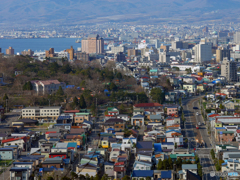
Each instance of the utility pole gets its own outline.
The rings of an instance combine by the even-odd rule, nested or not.
[[[49,101],[49,108],[50,106],[50,99],[48,99]]]
[[[7,108],[8,110],[7,106],[9,106],[7,104],[8,102],[6,98],[6,114],[7,112]]]

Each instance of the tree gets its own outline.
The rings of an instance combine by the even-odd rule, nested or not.
[[[100,180],[100,178],[98,174],[96,174],[94,178],[94,180]]]
[[[183,163],[181,158],[177,158],[176,164],[178,166],[176,167],[180,169],[181,168]]]
[[[102,180],[108,180],[108,175],[106,174],[104,174],[101,179]]]
[[[211,149],[210,154],[211,154],[213,161],[215,158],[215,153],[213,149]]]
[[[224,107],[221,103],[219,106],[220,109],[224,109]]]
[[[121,179],[124,180],[130,180],[130,177],[126,175]]]
[[[86,104],[83,94],[82,96],[81,94],[80,98],[79,105],[81,109],[85,109],[87,107]]]
[[[51,176],[47,177],[47,180],[53,180],[55,179]]]
[[[84,79],[82,82],[81,80],[80,87],[86,87],[86,81]]]
[[[195,164],[197,164],[201,161],[199,161],[199,158],[196,154],[195,157]]]
[[[61,96],[65,95],[64,94],[64,92],[61,86],[59,86],[59,88],[57,92],[56,91],[56,95]]]
[[[32,90],[33,88],[33,87],[30,81],[26,82],[23,86],[23,90]]]
[[[163,168],[163,163],[161,158],[158,162],[157,168],[158,170],[162,170]]]
[[[73,102],[73,103],[76,108],[79,104],[79,102],[77,98],[78,97],[74,97]]]
[[[117,87],[114,83],[111,83],[109,87],[110,91],[117,91],[118,88]]]
[[[151,177],[147,176],[149,177],[146,177],[146,180],[151,180]]]
[[[125,112],[125,108],[123,104],[121,104],[119,110],[120,110],[120,114],[123,114]]]
[[[153,100],[157,102],[162,104],[164,101],[165,97],[165,93],[159,88],[153,88],[150,93],[151,96]]]
[[[202,177],[202,167],[200,163],[200,161],[197,165],[197,172],[200,177]]]
[[[174,146],[175,146],[175,148],[176,150],[178,146],[176,142]]]
[[[74,172],[72,170],[71,175],[72,179],[74,179],[78,178],[78,175]]]
[[[139,93],[137,94],[138,98],[138,103],[148,103],[148,98],[144,92]]]
[[[9,99],[6,93],[3,97],[3,99],[5,102],[8,98]]]
[[[122,79],[122,75],[119,71],[116,75],[116,76],[120,81]]]
[[[169,169],[173,169],[173,162],[170,156],[168,159],[168,161]]]
[[[64,74],[69,74],[72,70],[72,69],[69,64],[65,64],[67,65],[63,65],[61,69]]]
[[[182,113],[181,117],[182,121],[185,121],[185,118],[183,110]]]
[[[163,161],[163,170],[167,170],[169,166],[168,160],[166,159],[164,160]]]

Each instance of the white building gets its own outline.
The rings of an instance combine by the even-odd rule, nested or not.
[[[36,81],[31,81],[32,87],[33,85],[33,91],[34,89],[37,93],[38,94],[50,94],[56,92],[59,88],[61,86],[63,90],[66,88],[66,83],[64,82],[60,82],[57,80],[44,80],[46,81],[38,80],[34,80]]]
[[[208,43],[202,43],[195,45],[194,49],[195,53],[195,62],[199,62],[200,63],[206,61],[210,61],[212,58],[212,44]]]
[[[178,67],[180,71],[185,71],[185,70],[190,68],[192,71],[193,72],[200,72],[200,71],[203,67],[196,65],[183,65],[173,64],[172,63],[171,68],[176,67]]]
[[[169,56],[166,52],[162,52],[160,53],[159,54],[159,62],[164,63],[169,63],[170,61],[170,54]]]
[[[39,123],[50,122],[56,122],[61,112],[61,107],[59,106],[47,106],[45,107],[27,107],[23,109],[22,110],[22,118],[26,118],[31,119],[38,120],[41,122]]]

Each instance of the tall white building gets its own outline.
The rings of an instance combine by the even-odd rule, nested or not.
[[[221,65],[221,76],[227,77],[226,78],[226,80],[232,82],[236,82],[237,80],[237,63],[235,61],[231,61],[227,59],[229,58],[224,58]]]
[[[240,43],[240,32],[235,32],[234,37],[234,42],[236,43]]]
[[[163,52],[159,54],[159,62],[162,63],[169,63],[170,61],[170,55],[169,55],[165,52]]]
[[[204,43],[200,42],[202,43],[195,45],[194,49],[195,53],[195,62],[200,63],[206,61],[210,61],[212,58],[212,44],[210,43]]]

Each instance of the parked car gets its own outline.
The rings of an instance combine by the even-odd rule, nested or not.
[[[201,122],[198,122],[199,127],[201,124]]]
[[[193,109],[198,109],[198,107],[193,107]]]
[[[197,117],[199,114],[197,111],[196,113]]]

